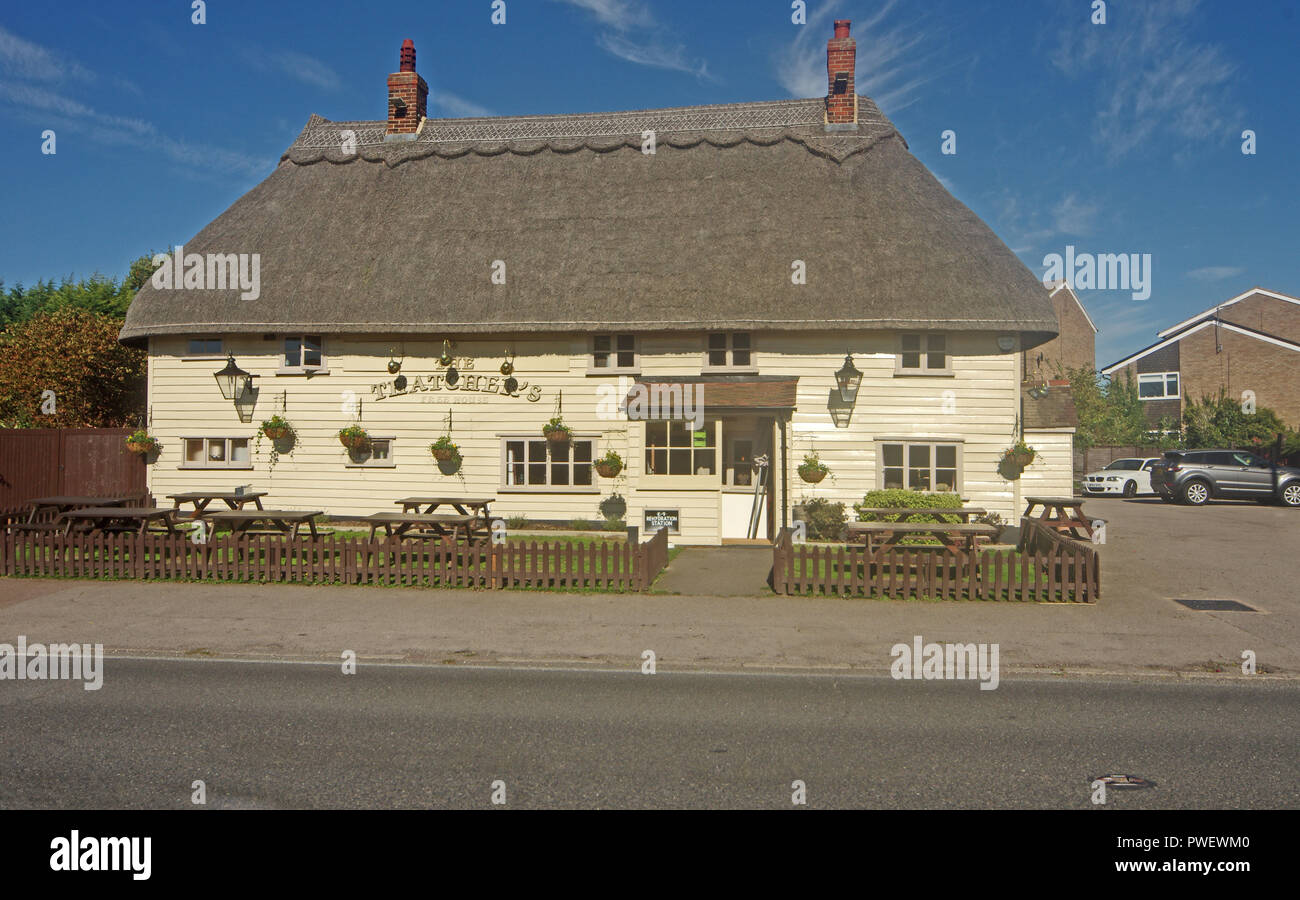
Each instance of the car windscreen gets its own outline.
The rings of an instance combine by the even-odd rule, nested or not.
[[[1141,467],[1142,461],[1135,459],[1122,459],[1112,462],[1104,468],[1107,470],[1137,470]]]

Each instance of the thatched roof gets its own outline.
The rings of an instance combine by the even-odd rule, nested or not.
[[[428,120],[413,140],[385,141],[383,122],[331,122],[314,115],[271,175],[184,245],[186,253],[260,253],[261,297],[242,301],[234,290],[157,290],[147,284],[131,305],[121,339],[135,341],[157,334],[250,333],[308,329],[329,333],[499,333],[503,331],[910,328],[1016,331],[1032,346],[1056,334],[1056,319],[1045,287],[980,219],[939,184],[870,100],[862,96],[858,130],[827,132],[822,99],[582,115]],[[795,259],[807,266],[807,285],[791,284]],[[506,284],[490,280],[494,260],[506,262]],[[656,132],[657,153],[641,153],[645,131]],[[356,154],[343,153],[347,132],[355,136]]]

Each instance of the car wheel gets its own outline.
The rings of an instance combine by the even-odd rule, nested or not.
[[[1182,502],[1189,505],[1198,506],[1204,505],[1210,498],[1210,491],[1209,486],[1206,482],[1199,480],[1194,480],[1186,483],[1181,492]]]
[[[1135,481],[1130,480],[1125,483],[1123,490],[1123,496],[1126,498],[1131,498],[1136,496],[1137,492],[1137,486]]]
[[[1281,498],[1284,505],[1295,508],[1300,506],[1300,482],[1294,482],[1283,486],[1281,493]]]

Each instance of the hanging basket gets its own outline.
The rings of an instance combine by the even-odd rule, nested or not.
[[[566,428],[560,427],[545,431],[545,438],[550,442],[558,444],[568,443],[571,438],[571,432]]]
[[[263,428],[263,434],[270,440],[275,441],[282,440],[290,435],[291,431],[290,426],[272,426]]]
[[[618,476],[622,470],[622,466],[612,462],[598,461],[595,465],[595,469],[598,475],[605,478],[613,478]]]
[[[451,460],[455,458],[459,455],[456,449],[448,447],[437,447],[432,450],[433,457],[439,461],[443,462]]]
[[[129,451],[143,456],[150,454],[159,446],[155,440],[150,439],[146,441],[138,441],[128,440],[126,443]]]
[[[808,467],[799,467],[798,473],[803,481],[813,484],[819,483],[829,474],[827,469]]]
[[[363,449],[369,444],[369,436],[362,434],[347,434],[338,436],[342,445],[349,450],[356,451]]]
[[[1026,467],[1032,463],[1035,457],[1034,451],[1028,450],[1018,450],[1010,452],[1009,458],[1013,465],[1022,469]]]

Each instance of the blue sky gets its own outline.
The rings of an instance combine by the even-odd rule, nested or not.
[[[1257,284],[1300,296],[1300,123],[1299,4],[1280,0],[1117,0],[1108,4],[1106,25],[1091,25],[1092,0],[807,2],[807,25],[793,25],[790,0],[506,0],[506,25],[491,25],[492,0],[209,1],[204,25],[191,24],[191,0],[7,4],[0,16],[0,161],[5,173],[0,226],[0,277],[8,284],[64,275],[123,274],[130,258],[186,240],[267,175],[313,111],[335,120],[383,118],[386,74],[395,70],[401,39],[413,38],[435,116],[579,112],[823,95],[826,44],[833,18],[851,18],[858,43],[857,90],[877,100],[925,164],[1040,275],[1052,252],[1151,254],[1151,298],[1136,302],[1129,291],[1085,291],[1080,294],[1098,327],[1099,366],[1151,342],[1156,331]],[[41,132],[57,134],[57,154],[41,154]],[[956,132],[956,155],[941,153],[941,133]],[[1257,154],[1241,153],[1246,128],[1257,134]]]

